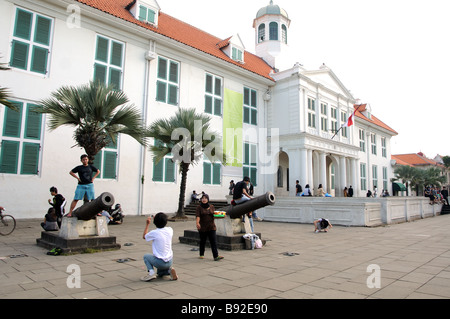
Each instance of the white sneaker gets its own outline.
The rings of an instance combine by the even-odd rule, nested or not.
[[[319,230],[315,230],[315,233],[319,233]]]
[[[140,278],[142,282],[143,281],[147,281],[145,282],[151,281],[155,279],[156,279],[156,275],[155,274],[151,275],[152,274],[147,273],[147,275]]]

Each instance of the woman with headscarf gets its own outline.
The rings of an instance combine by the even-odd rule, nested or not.
[[[210,243],[211,248],[214,259],[216,261],[223,259],[225,257],[219,256],[217,248],[216,231],[216,226],[214,222],[214,214],[215,210],[214,206],[209,203],[209,197],[206,193],[200,198],[200,203],[196,210],[196,226],[199,232],[200,238],[200,249],[199,247],[200,258],[203,259],[205,250],[206,239],[208,238]]]

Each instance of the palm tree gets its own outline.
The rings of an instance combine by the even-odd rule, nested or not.
[[[417,169],[414,167],[409,166],[405,165],[402,165],[395,168],[394,173],[395,174],[393,179],[391,180],[393,181],[397,180],[401,180],[404,185],[405,183],[406,189],[406,194],[408,197],[408,187],[411,182],[416,178],[417,173]]]
[[[155,139],[155,145],[151,146],[150,150],[153,154],[153,159],[156,165],[160,161],[167,155],[172,153],[173,157],[172,161],[179,163],[179,169],[181,174],[181,178],[178,208],[175,218],[185,218],[184,210],[187,176],[190,166],[196,164],[204,155],[212,162],[226,163],[226,158],[222,151],[222,144],[220,136],[211,130],[210,117],[204,114],[200,114],[196,113],[195,109],[187,109],[179,108],[175,115],[169,118],[157,120],[151,124],[147,130],[146,136]]]
[[[111,142],[116,144],[116,140],[119,133],[125,134],[132,137],[141,144],[145,146],[144,127],[140,113],[129,101],[124,92],[115,90],[113,86],[107,86],[99,82],[91,82],[88,84],[76,87],[72,86],[64,86],[52,93],[50,98],[41,101],[39,105],[32,110],[36,112],[51,114],[48,123],[50,130],[54,130],[60,126],[67,125],[75,127],[74,138],[77,145],[85,149],[91,163],[93,162],[96,154]]]

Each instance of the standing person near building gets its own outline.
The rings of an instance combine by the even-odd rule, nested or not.
[[[351,185],[350,185],[347,193],[348,197],[353,197],[353,189]]]
[[[217,249],[216,228],[214,221],[214,214],[215,210],[214,206],[209,203],[209,195],[205,194],[200,198],[200,203],[196,210],[196,226],[199,232],[200,238],[200,245],[199,249],[200,259],[204,258],[206,240],[209,239],[210,245],[212,252],[214,260],[219,261],[225,257],[220,256]]]
[[[74,199],[71,204],[69,213],[67,214],[68,218],[72,216],[72,212],[74,209],[78,201],[83,199],[85,194],[88,200],[91,201],[95,199],[94,185],[93,182],[100,173],[98,169],[89,163],[88,155],[84,154],[80,158],[82,164],[72,169],[69,174],[78,180],[78,184],[75,193]]]
[[[296,189],[296,193],[295,196],[301,196],[302,192],[302,187],[299,183],[299,180],[296,180],[296,186],[295,184]]]
[[[448,196],[448,191],[446,187],[447,186],[443,186],[443,188],[441,192],[441,194],[443,198],[447,204],[448,205],[449,205]]]
[[[232,195],[233,193],[233,192],[235,185],[234,180],[232,180],[230,181],[229,190],[229,195]]]

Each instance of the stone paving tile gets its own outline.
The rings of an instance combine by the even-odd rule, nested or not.
[[[0,237],[0,298],[111,299],[192,299],[359,299],[450,298],[450,234],[440,225],[450,222],[450,215],[443,215],[407,223],[372,228],[358,227],[334,227],[329,233],[315,234],[311,225],[264,222],[255,222],[255,227],[267,241],[266,246],[258,250],[219,251],[226,258],[219,262],[213,261],[210,250],[206,251],[204,260],[199,259],[195,247],[179,243],[178,238],[187,229],[196,229],[193,221],[168,224],[174,228],[174,264],[180,279],[174,282],[164,279],[143,283],[138,279],[145,274],[145,266],[142,259],[143,254],[151,252],[151,245],[142,240],[142,232],[145,226],[145,216],[127,216],[123,225],[109,227],[110,233],[117,237],[122,246],[120,250],[64,256],[47,256],[46,250],[36,245],[36,238],[40,236],[40,220],[21,220],[17,229],[9,236]],[[67,288],[68,265],[79,265],[81,272],[81,288]],[[373,264],[380,266],[381,288],[369,288],[366,282],[370,274],[366,268]],[[16,258],[7,256],[23,253],[27,256]],[[122,264],[116,259],[133,258]],[[292,256],[285,256],[286,252],[296,253]],[[131,242],[131,247],[122,245]]]

